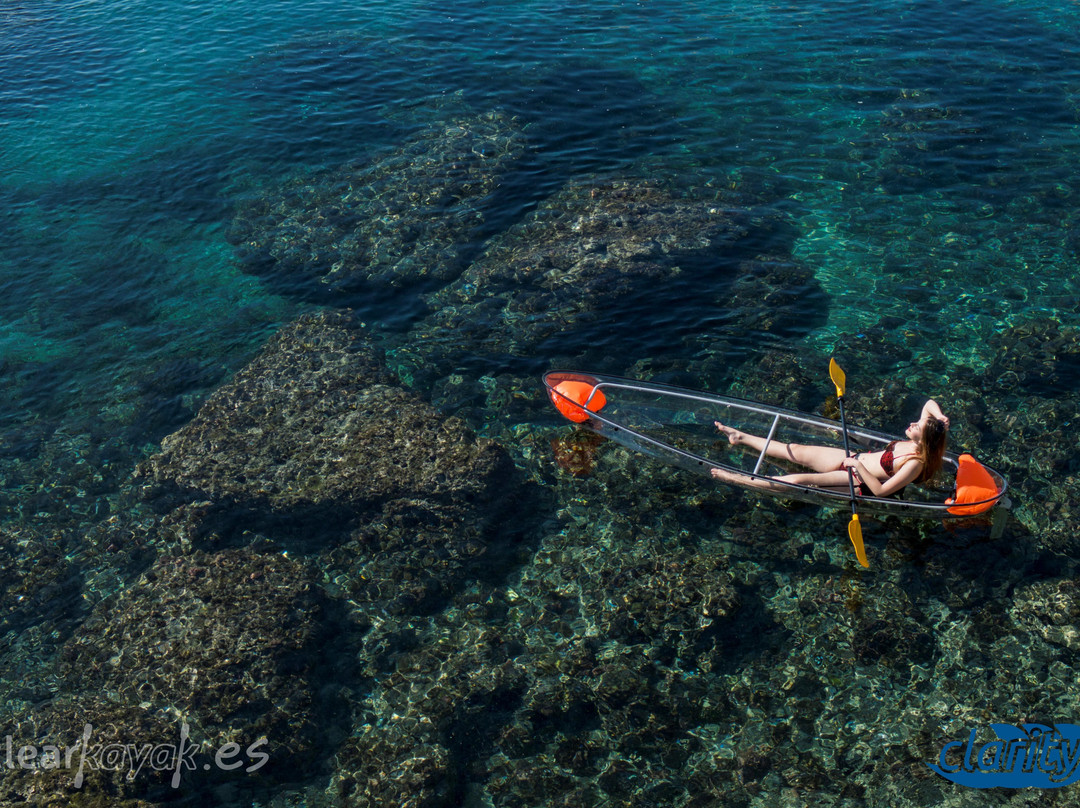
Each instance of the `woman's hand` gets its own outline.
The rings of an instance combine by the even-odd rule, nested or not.
[[[859,472],[860,462],[856,456],[849,456],[844,459],[841,466],[846,469],[851,468],[857,476],[859,476]]]
[[[923,410],[925,414],[927,414],[943,422],[947,430],[950,425],[949,419],[943,412],[935,400],[928,400],[924,406]]]

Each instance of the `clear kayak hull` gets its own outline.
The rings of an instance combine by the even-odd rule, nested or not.
[[[555,371],[545,374],[544,382],[553,403],[566,418],[626,447],[656,459],[708,477],[714,467],[730,472],[727,482],[767,494],[833,507],[850,507],[850,492],[795,484],[770,478],[806,470],[743,447],[731,446],[713,425],[717,422],[782,443],[816,444],[844,448],[841,423],[827,418],[742,399],[671,386],[590,373]],[[1002,499],[1008,483],[1000,473],[984,466],[999,490],[996,496],[958,508],[945,501],[954,493],[959,456],[946,452],[942,471],[926,484],[906,486],[901,499],[858,495],[859,512],[927,518],[964,518],[986,511]],[[852,452],[878,452],[898,437],[867,428],[848,426]]]

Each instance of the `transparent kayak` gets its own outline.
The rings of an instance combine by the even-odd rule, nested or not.
[[[839,421],[751,401],[671,386],[590,373],[551,371],[543,377],[550,399],[564,417],[630,449],[707,477],[715,467],[738,475],[726,482],[737,485],[741,479],[756,492],[840,508],[851,508],[850,492],[809,486],[771,479],[765,488],[751,482],[806,469],[740,446],[732,446],[716,429],[714,421],[767,438],[770,442],[814,444],[843,447],[843,434]],[[997,490],[995,495],[963,500],[963,507],[951,501],[956,491],[960,455],[946,453],[941,471],[929,482],[909,485],[896,497],[857,496],[859,512],[930,518],[963,518],[985,513],[996,505],[1008,507],[1004,494],[1008,484],[1000,473],[980,464]],[[880,452],[890,441],[902,438],[877,431],[848,425],[848,435],[852,452]]]

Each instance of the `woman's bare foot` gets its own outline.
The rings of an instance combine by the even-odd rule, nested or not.
[[[733,428],[725,426],[717,420],[714,423],[717,429],[726,436],[731,445],[737,445],[743,443],[743,433]]]
[[[711,476],[715,479],[722,481],[731,481],[737,479],[737,475],[732,474],[732,473],[722,469],[713,467],[710,471]]]

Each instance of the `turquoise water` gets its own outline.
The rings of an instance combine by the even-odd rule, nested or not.
[[[617,456],[584,481],[556,473],[549,445],[566,432],[538,396],[538,373],[558,363],[761,395],[773,389],[789,403],[816,409],[830,389],[824,367],[799,362],[836,352],[855,392],[862,385],[890,404],[933,394],[967,417],[956,439],[1004,468],[1018,494],[1012,529],[1028,559],[987,562],[999,575],[983,590],[920,556],[943,530],[883,526],[878,551],[918,557],[865,587],[867,599],[897,589],[941,654],[936,663],[902,654],[888,664],[916,673],[863,681],[872,732],[834,726],[838,715],[811,717],[786,741],[769,740],[769,715],[755,714],[753,660],[778,648],[735,643],[732,659],[686,675],[688,692],[725,686],[749,717],[741,729],[718,717],[690,728],[697,751],[683,755],[645,747],[625,756],[667,789],[614,786],[610,767],[558,764],[594,787],[595,804],[796,804],[819,789],[818,804],[846,804],[861,798],[929,805],[964,796],[906,773],[860,778],[881,744],[915,744],[884,705],[899,698],[910,715],[984,714],[984,720],[1017,721],[1016,703],[994,710],[949,690],[950,658],[992,675],[1014,649],[998,636],[975,655],[962,644],[983,625],[947,593],[977,590],[976,605],[1049,578],[1070,577],[1077,448],[1071,423],[1080,393],[1080,6],[1065,2],[550,2],[428,4],[420,2],[60,2],[4,3],[0,16],[0,521],[9,554],[5,575],[19,577],[34,560],[22,537],[55,537],[59,554],[82,570],[77,583],[40,595],[42,605],[98,601],[133,580],[156,554],[151,545],[110,566],[107,555],[82,558],[97,529],[139,511],[125,497],[130,473],[283,325],[313,308],[351,306],[386,349],[394,369],[425,398],[506,446],[521,469],[548,489],[564,528],[534,543],[539,557],[611,549],[641,560],[663,552],[694,571],[702,556],[729,555],[733,582],[769,619],[751,626],[783,627],[807,649],[841,636],[846,611],[816,635],[799,608],[851,598],[844,546],[809,550],[826,517],[767,504],[761,517],[739,513],[715,536],[700,483],[657,470],[644,480],[627,473]],[[435,316],[438,285],[351,290],[329,298],[293,281],[251,271],[230,233],[238,209],[285,183],[344,165],[382,165],[400,144],[456,116],[495,110],[518,122],[529,146],[480,227],[462,236],[465,256],[549,205],[566,186],[600,177],[651,180],[784,220],[760,246],[799,267],[801,281],[777,302],[733,294],[735,259],[704,290],[690,278],[618,302],[602,322],[538,341],[503,341],[440,365],[416,350],[421,338],[454,347],[460,335]],[[0,678],[47,677],[51,656],[82,616],[60,605],[57,625],[13,611]],[[846,793],[826,751],[820,771],[765,775],[752,763],[785,744],[837,743],[851,732],[841,770],[858,788]],[[1056,693],[1049,717],[1080,720],[1080,704],[1056,688],[1075,649],[1060,642],[1037,651],[1047,656],[1026,693]],[[474,804],[520,804],[491,783],[514,776],[514,755],[483,773],[472,763],[451,793]],[[831,662],[818,657],[825,689],[798,696],[804,672],[789,670],[792,712],[835,693],[850,647]],[[685,773],[700,752],[741,764],[731,786],[714,790]],[[539,560],[502,586],[526,594],[545,590]],[[757,517],[788,543],[777,559],[756,544]],[[43,684],[28,698],[7,685],[4,699],[31,703],[59,692]],[[580,582],[566,578],[558,591],[588,601]],[[621,642],[643,648],[664,633],[658,629]],[[938,725],[918,749],[952,738]],[[618,511],[626,501],[643,510],[637,524]],[[559,628],[529,641],[557,648]],[[292,782],[277,797],[303,802]],[[296,788],[317,790],[321,769]]]

